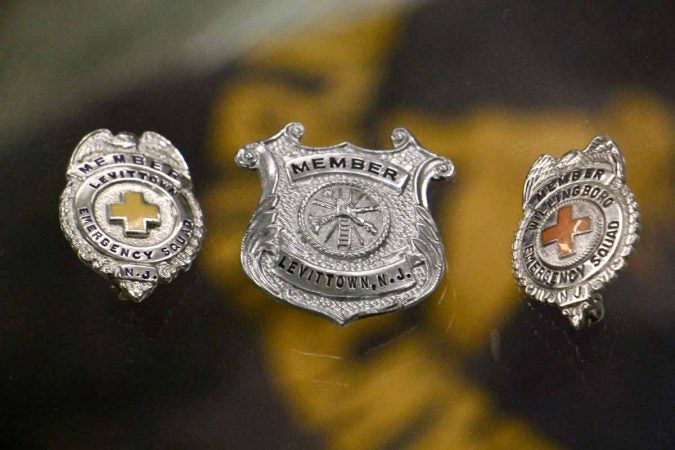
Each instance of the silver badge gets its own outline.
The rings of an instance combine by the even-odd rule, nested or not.
[[[433,154],[421,147],[407,130],[399,128],[392,132],[393,150],[376,151],[360,148],[350,143],[318,148],[306,147],[299,142],[304,132],[302,125],[291,123],[276,135],[262,142],[249,144],[238,152],[236,159],[238,166],[259,170],[262,181],[262,196],[243,241],[241,255],[243,269],[256,284],[283,301],[324,315],[342,324],[363,316],[393,311],[414,305],[430,294],[440,281],[444,268],[444,254],[438,230],[428,210],[427,187],[432,179],[452,178],[455,169],[451,161]]]
[[[600,136],[593,139],[585,150],[568,152],[559,160],[549,155],[540,156],[532,167],[525,182],[523,197],[524,218],[521,222],[513,246],[513,265],[515,276],[528,295],[540,301],[558,305],[574,327],[578,329],[593,322],[601,320],[604,314],[602,298],[595,292],[616,276],[616,272],[622,268],[638,237],[639,223],[638,207],[633,195],[625,184],[625,163],[619,148],[607,137]]]
[[[83,138],[71,157],[67,173],[68,183],[61,197],[60,210],[61,226],[69,242],[80,258],[100,274],[114,278],[121,291],[121,297],[140,302],[150,294],[159,282],[170,282],[180,270],[187,270],[196,256],[204,235],[202,212],[191,190],[192,185],[187,165],[180,153],[167,139],[153,132],[145,132],[140,138],[128,133],[113,134],[108,130],[97,130]]]

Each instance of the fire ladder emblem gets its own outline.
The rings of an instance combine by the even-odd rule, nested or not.
[[[382,199],[373,191],[364,187],[349,183],[337,183],[322,186],[309,196],[301,209],[300,222],[305,234],[313,245],[328,254],[345,257],[363,256],[380,245],[386,236],[389,225],[389,212]]]

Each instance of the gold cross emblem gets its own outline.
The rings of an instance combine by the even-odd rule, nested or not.
[[[591,231],[591,221],[589,217],[574,219],[572,206],[568,205],[559,209],[557,213],[557,224],[542,231],[542,245],[545,246],[557,241],[559,256],[564,257],[569,256],[575,253],[574,244],[574,236],[587,233]]]
[[[128,236],[148,236],[148,226],[157,225],[161,224],[160,215],[160,210],[158,206],[145,201],[142,193],[136,192],[124,192],[122,195],[122,203],[116,203],[109,206],[109,222],[122,222],[124,229],[124,234]]]

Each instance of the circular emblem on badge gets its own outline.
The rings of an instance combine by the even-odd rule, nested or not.
[[[83,230],[85,239],[101,252],[111,257],[146,263],[163,261],[172,257],[186,244],[189,224],[194,223],[194,211],[185,193],[176,191],[172,194],[170,187],[174,185],[164,175],[158,174],[149,175],[147,180],[113,179],[101,184],[99,179],[101,174],[95,174],[84,179],[75,196],[75,209],[83,212],[77,215],[77,223],[79,230]],[[135,170],[133,166],[121,165],[115,169],[126,175]]]
[[[299,224],[305,238],[317,249],[327,254],[347,258],[353,258],[366,255],[377,248],[385,239],[389,230],[390,222],[389,210],[383,199],[373,190],[355,183],[336,182],[321,185],[310,194],[301,205],[299,213]]]
[[[69,181],[61,199],[61,225],[67,237],[82,259],[102,274],[115,278],[125,297],[140,301],[148,296],[159,281],[168,282],[180,271],[188,268],[200,246],[204,231],[201,210],[191,191],[191,184],[187,167],[182,157],[169,141],[154,133],[145,132],[138,141],[133,135],[122,133],[114,136],[106,129],[88,135],[78,146],[73,155],[68,172]]]
[[[598,137],[582,152],[570,152],[559,161],[548,155],[543,156],[534,164],[526,181],[523,200],[525,213],[514,242],[513,260],[515,275],[528,294],[539,300],[557,304],[577,328],[588,322],[601,319],[604,312],[597,290],[614,277],[637,238],[638,224],[637,204],[624,182],[624,165],[623,158],[617,147],[608,138]]]

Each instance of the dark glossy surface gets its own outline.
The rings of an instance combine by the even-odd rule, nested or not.
[[[288,38],[274,37],[217,74],[151,85],[81,112],[50,130],[36,124],[33,136],[7,150],[1,158],[0,224],[0,440],[6,448],[499,448],[672,449],[675,402],[673,194],[675,143],[672,10],[664,1],[624,7],[610,3],[542,8],[541,4],[433,3],[406,10],[358,18],[327,20]],[[345,140],[376,148],[389,147],[388,134],[396,126],[407,126],[426,147],[455,161],[457,181],[433,188],[432,210],[442,231],[448,259],[448,275],[434,295],[419,306],[404,312],[363,320],[343,328],[324,319],[277,303],[260,292],[242,273],[238,260],[239,243],[258,198],[257,174],[237,168],[232,160],[240,145],[268,136],[291,120],[305,123],[307,145],[327,145]],[[137,132],[152,130],[170,138],[187,159],[209,231],[195,266],[139,305],[118,302],[108,283],[79,262],[59,230],[57,209],[69,154],[82,136],[96,128]],[[510,243],[522,214],[520,193],[529,166],[541,152],[559,156],[571,148],[582,148],[597,134],[609,134],[625,152],[628,183],[640,203],[643,223],[640,243],[619,278],[604,291],[607,318],[589,330],[575,332],[556,308],[523,299],[510,272]]]

